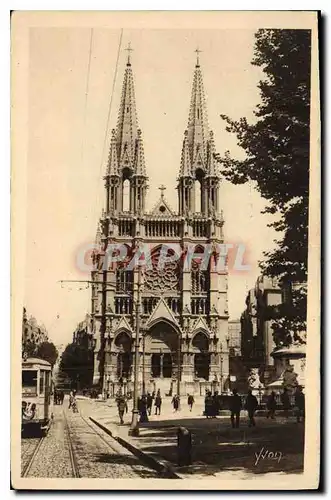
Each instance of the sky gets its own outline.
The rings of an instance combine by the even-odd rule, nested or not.
[[[94,242],[98,218],[105,203],[104,180],[111,130],[115,127],[127,54],[124,50],[130,41],[133,50],[131,57],[134,75],[138,120],[143,135],[146,167],[150,186],[147,197],[147,209],[151,210],[160,197],[159,184],[166,185],[165,198],[177,212],[176,178],[179,170],[183,136],[187,123],[197,45],[201,51],[200,61],[203,74],[210,130],[214,131],[216,150],[222,154],[227,150],[239,159],[244,154],[236,144],[236,138],[227,132],[219,114],[225,114],[235,119],[245,116],[249,121],[254,119],[253,111],[259,101],[258,82],[262,77],[261,69],[250,65],[253,55],[254,31],[230,29],[190,30],[175,29],[153,30],[123,30],[117,72],[116,67],[121,30],[102,28],[46,28],[30,28],[29,62],[28,156],[26,228],[25,304],[27,311],[48,329],[51,340],[57,345],[70,342],[76,326],[90,309],[90,290],[83,284],[60,285],[59,280],[82,280],[91,278],[77,269],[75,260],[80,248]],[[230,319],[237,319],[244,309],[247,291],[253,287],[259,274],[258,264],[263,252],[272,248],[275,232],[267,226],[270,217],[260,213],[266,204],[251,183],[237,187],[222,179],[220,191],[220,202],[225,218],[224,233],[227,243],[244,243],[248,251],[250,270],[243,273],[230,271],[228,295]]]

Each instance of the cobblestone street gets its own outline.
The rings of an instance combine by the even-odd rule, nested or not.
[[[21,456],[21,477],[66,478],[80,478],[84,477],[93,478],[158,478],[158,473],[145,465],[135,456],[96,426],[81,413],[74,413],[68,409],[68,401],[65,399],[64,406],[54,406],[54,422],[46,438],[26,437],[22,439]],[[84,402],[81,406],[87,410],[93,407],[90,402]]]

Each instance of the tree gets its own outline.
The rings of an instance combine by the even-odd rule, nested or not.
[[[272,277],[277,277],[284,288],[288,288],[295,284],[291,291],[291,301],[284,304],[270,315],[273,320],[276,344],[288,344],[295,340],[303,341],[299,332],[305,329],[307,306],[306,292],[308,243],[309,158],[310,122],[310,59],[311,37],[309,30],[283,30],[261,29],[255,35],[254,57],[252,64],[261,68],[265,77],[258,84],[261,100],[254,112],[256,119],[253,123],[248,123],[247,119],[233,120],[227,116],[221,115],[226,124],[226,131],[236,134],[238,145],[245,150],[245,158],[241,160],[232,158],[229,151],[225,152],[224,156],[216,155],[221,166],[222,174],[235,185],[253,181],[262,197],[267,200],[267,205],[263,213],[276,214],[278,219],[269,224],[279,234],[275,250],[264,254],[264,260],[260,265],[263,273]]]
[[[23,344],[22,348],[22,352],[27,354],[28,357],[32,357],[36,356],[37,346],[33,341],[29,340],[28,340]]]
[[[59,368],[60,372],[66,373],[74,385],[79,383],[80,387],[86,387],[91,385],[93,377],[93,351],[82,345],[72,343],[67,345],[62,355]]]
[[[53,366],[54,366],[58,357],[58,352],[55,346],[52,342],[45,341],[40,344],[37,348],[36,352],[36,356],[47,361]]]

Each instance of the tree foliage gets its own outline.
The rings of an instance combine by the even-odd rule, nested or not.
[[[311,36],[309,30],[284,30],[262,29],[256,32],[253,65],[259,66],[265,75],[258,85],[261,99],[254,112],[256,119],[250,124],[245,117],[235,121],[226,115],[220,115],[226,123],[226,130],[236,135],[238,144],[245,152],[245,158],[241,160],[231,157],[229,150],[223,156],[217,155],[223,175],[234,184],[242,184],[252,180],[262,197],[268,201],[264,213],[277,214],[277,218],[270,225],[278,234],[275,250],[264,253],[264,260],[260,264],[263,273],[271,277],[277,277],[282,285],[299,284],[292,291],[290,304],[285,304],[273,319],[276,344],[289,344],[293,339],[292,332],[296,333],[305,328],[306,316],[306,297],[308,238],[309,162],[310,116],[310,58]]]
[[[82,345],[72,343],[67,345],[61,357],[59,370],[67,375],[74,384],[79,384],[80,387],[87,387],[92,384],[93,374],[93,351]]]
[[[28,357],[32,357],[36,356],[37,347],[35,343],[33,341],[29,340],[23,344],[23,347],[22,352],[24,352],[26,353]]]
[[[43,342],[37,347],[36,352],[36,356],[47,361],[53,366],[54,366],[58,357],[58,353],[57,349],[53,343],[51,342],[46,341],[44,342]]]

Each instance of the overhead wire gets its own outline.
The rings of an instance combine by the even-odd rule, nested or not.
[[[93,29],[92,27],[90,36],[89,53],[87,69],[87,74],[85,92],[84,114],[83,129],[82,139],[81,150],[81,163],[83,163],[84,156],[85,134],[86,123],[87,107],[88,95],[90,79],[91,61],[92,48],[93,40]]]
[[[114,91],[117,78],[119,62],[120,55],[122,43],[123,33],[123,27],[121,30],[119,42],[116,62],[115,69],[110,98],[106,125],[101,158],[99,170],[99,178],[101,178],[102,170],[104,163],[105,150],[107,142],[108,133],[109,125],[111,114],[113,102]],[[95,206],[97,211],[98,205],[97,206],[99,194],[98,188],[96,194],[96,199]]]

